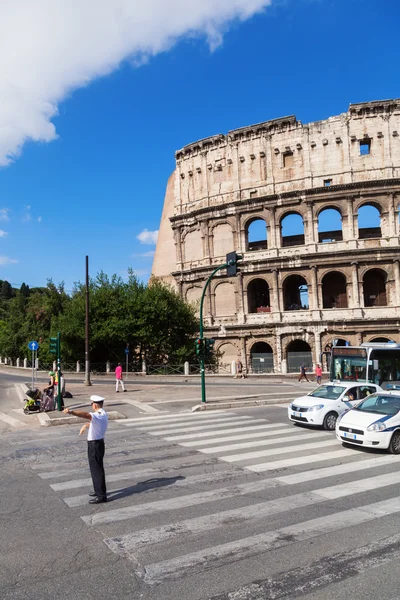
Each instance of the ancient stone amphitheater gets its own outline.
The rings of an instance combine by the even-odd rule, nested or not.
[[[224,262],[226,253],[235,250],[245,256],[240,273],[228,279],[224,270],[211,282],[204,309],[207,336],[216,338],[223,369],[239,356],[249,372],[294,372],[303,361],[310,366],[319,361],[320,354],[337,339],[356,345],[369,341],[400,341],[399,203],[400,197],[400,99],[351,104],[347,113],[304,125],[292,116],[261,123],[204,139],[186,146],[176,153],[176,167],[168,183],[152,274],[173,284],[187,301],[198,302],[207,277],[215,267]]]

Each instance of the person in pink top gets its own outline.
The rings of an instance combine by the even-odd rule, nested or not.
[[[315,369],[316,381],[319,385],[321,383],[322,379],[322,369],[320,364],[317,364]]]
[[[124,386],[123,377],[123,370],[120,362],[118,365],[115,370],[116,382],[116,391],[118,394],[119,390],[119,385],[120,383],[122,387],[122,391],[125,392],[126,390]]]

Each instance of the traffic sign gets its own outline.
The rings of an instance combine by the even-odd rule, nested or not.
[[[30,341],[28,344],[28,346],[29,350],[33,351],[33,352],[38,350],[39,346],[38,342],[36,341]]]
[[[125,350],[125,354],[129,354],[129,347],[126,347]]]

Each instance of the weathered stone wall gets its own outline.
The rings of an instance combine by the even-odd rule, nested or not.
[[[342,338],[353,344],[383,336],[399,341],[400,309],[399,229],[400,179],[400,100],[351,105],[348,113],[304,126],[292,116],[237,130],[191,144],[176,153],[176,174],[169,182],[153,269],[154,275],[171,280],[171,275],[184,298],[198,302],[206,278],[214,266],[223,263],[226,253],[234,249],[245,255],[240,275],[230,279],[221,273],[211,284],[204,308],[207,327],[230,359],[235,348],[249,368],[252,349],[256,343],[262,342],[272,347],[275,371],[285,370],[289,343],[295,340],[307,341],[316,362],[322,349],[335,338]],[[287,301],[294,277],[303,278],[308,294],[308,307],[294,306]],[[319,219],[325,209],[334,209],[341,214],[341,230],[320,234]],[[282,235],[282,221],[290,214],[298,214],[303,222],[303,234],[290,239]],[[359,228],[358,210],[366,205],[373,206],[379,213],[379,222],[371,229]],[[258,218],[266,223],[267,240],[254,243],[249,242],[249,227]],[[269,305],[252,308],[256,302],[254,288],[261,285],[268,290]],[[328,305],[330,292],[326,284],[333,278],[341,290],[339,303]],[[380,281],[376,292],[370,289],[375,279]],[[333,240],[327,243],[319,242],[325,238]]]

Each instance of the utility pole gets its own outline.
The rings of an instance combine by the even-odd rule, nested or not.
[[[91,386],[90,375],[90,358],[89,335],[89,260],[87,255],[86,257],[86,292],[85,296],[86,304],[85,334],[85,382],[84,382],[86,386]]]

